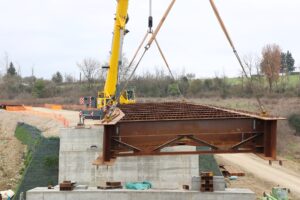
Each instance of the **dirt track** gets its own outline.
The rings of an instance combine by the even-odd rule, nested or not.
[[[221,158],[222,160],[227,161],[233,165],[239,166],[242,169],[252,174],[257,178],[271,183],[275,186],[279,185],[290,189],[293,196],[298,197],[297,199],[300,199],[300,174],[293,171],[289,169],[284,166],[280,166],[278,163],[274,163],[271,167],[268,162],[252,154],[224,154],[222,155],[218,155],[217,158]]]

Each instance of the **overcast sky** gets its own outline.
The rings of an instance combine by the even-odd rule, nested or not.
[[[87,57],[92,57],[103,63],[108,60],[111,43],[116,1],[112,0],[0,0],[0,62],[3,62],[4,53],[7,52],[11,60],[20,66],[22,76],[30,76],[32,67],[36,76],[49,78],[57,71],[78,77],[79,71],[76,63]],[[239,75],[241,70],[210,7],[209,0],[177,0],[175,5],[157,38],[175,74],[186,73],[195,73],[197,77],[211,77],[225,74],[229,76]],[[290,50],[295,58],[297,67],[300,63],[300,0],[216,0],[215,2],[241,56],[252,54],[260,55],[263,46],[270,43],[277,43],[285,51]],[[130,0],[129,11],[130,20],[127,27],[131,31],[126,36],[124,44],[124,52],[130,60],[147,29],[148,5],[148,0]],[[165,69],[163,62],[155,46],[152,46],[139,68],[138,73],[153,72],[157,69]],[[171,0],[152,0],[154,21],[156,25]]]

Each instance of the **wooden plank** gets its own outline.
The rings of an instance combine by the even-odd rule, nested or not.
[[[120,186],[97,186],[97,189],[107,190],[114,189],[121,189],[124,187]]]
[[[230,176],[245,176],[245,172],[241,171],[241,170],[236,168],[236,167],[228,165],[223,165],[223,167],[222,167],[226,173]]]
[[[121,182],[106,182],[106,186],[110,186],[117,187],[121,186]]]

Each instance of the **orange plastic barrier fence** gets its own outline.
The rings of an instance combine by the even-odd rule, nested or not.
[[[57,104],[45,104],[44,107],[47,108],[55,110],[62,110],[62,106]]]
[[[64,117],[61,114],[49,113],[38,111],[33,110],[31,106],[15,105],[17,106],[6,106],[6,110],[9,111],[27,111],[31,114],[38,116],[52,119],[56,120],[60,122],[65,126],[63,127],[69,127],[69,121]],[[61,110],[62,108],[62,106],[60,105],[49,104],[45,104],[45,107],[49,108],[55,110]]]
[[[23,106],[21,105],[19,105],[21,106],[17,105],[19,106],[6,106],[6,110],[9,111],[23,111],[27,109]]]
[[[32,110],[32,106],[24,106],[25,110]]]
[[[60,122],[65,126],[63,127],[69,127],[69,121],[64,117],[60,114],[50,113],[42,112],[33,110],[29,108],[27,111],[34,115],[46,118],[48,118],[56,120]]]

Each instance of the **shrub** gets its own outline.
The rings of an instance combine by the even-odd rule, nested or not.
[[[57,168],[58,164],[59,161],[58,156],[48,156],[44,158],[44,166],[48,168]]]
[[[300,135],[300,115],[298,114],[293,114],[291,115],[290,115],[288,119],[290,126],[294,128],[296,130],[296,134],[299,135]]]
[[[173,83],[173,84],[168,85],[168,94],[171,96],[179,96],[180,95],[180,91],[177,83]]]
[[[34,97],[40,98],[44,97],[45,93],[45,88],[46,86],[44,80],[40,79],[38,80],[34,83],[33,94]]]

